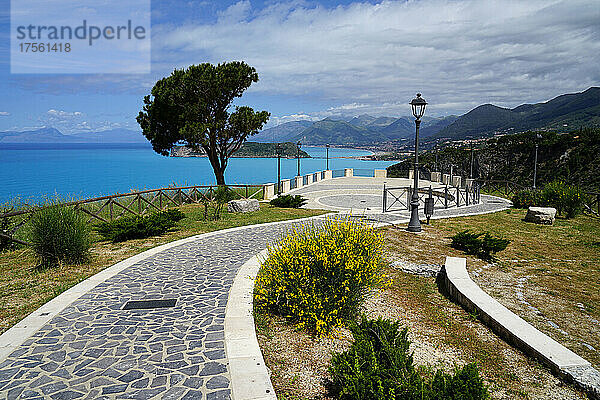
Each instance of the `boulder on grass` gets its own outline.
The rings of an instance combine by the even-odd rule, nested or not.
[[[245,213],[259,210],[260,208],[258,200],[254,199],[243,199],[239,200],[232,200],[227,203],[228,212],[238,212]]]
[[[555,219],[556,214],[557,210],[551,207],[529,207],[526,215],[524,220],[527,222],[531,222],[539,224],[552,225]]]

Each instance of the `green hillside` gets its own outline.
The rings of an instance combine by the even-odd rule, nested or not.
[[[270,143],[245,142],[239,150],[234,155],[234,157],[275,157],[275,143]],[[295,158],[298,152],[296,143],[287,142],[281,143],[282,149],[282,157]],[[310,158],[309,154],[300,149],[300,158]]]
[[[375,132],[362,127],[358,127],[347,122],[329,119],[316,122],[311,126],[302,131],[298,139],[304,143],[319,144],[334,144],[339,145],[346,144],[366,144],[387,141],[386,135],[380,132]]]
[[[538,186],[556,179],[560,179],[572,184],[576,184],[587,190],[600,190],[600,128],[587,128],[563,134],[552,132],[544,132],[539,142],[538,165]],[[474,153],[474,177],[489,180],[509,180],[525,186],[531,186],[533,181],[533,171],[535,152],[535,139],[537,132],[528,132],[489,139],[486,143],[475,148]],[[467,178],[470,171],[470,148],[466,146],[461,148],[447,147],[438,152],[438,170],[448,174],[453,164],[455,174]],[[420,164],[425,174],[435,170],[435,151],[427,151],[420,156]],[[412,163],[412,158],[389,167],[388,172],[393,176],[405,176]]]
[[[595,127],[600,126],[600,87],[592,87],[585,91],[578,93],[561,95],[547,102],[535,104],[525,104],[512,109],[498,107],[490,104],[479,106],[459,118],[453,123],[438,132],[435,136],[454,139],[462,139],[470,137],[478,137],[497,132],[520,132],[533,129],[550,130],[571,130],[586,127]]]

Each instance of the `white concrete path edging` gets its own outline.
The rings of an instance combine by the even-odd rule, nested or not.
[[[261,226],[265,226],[312,220],[334,215],[330,213],[305,218],[272,222],[261,224],[243,226],[210,232],[189,237],[155,247],[119,262],[99,272],[67,290],[45,304],[16,324],[0,336],[0,363],[36,332],[70,304],[101,283],[114,276],[125,269],[145,259],[165,250],[197,240],[229,232]]]
[[[253,290],[255,280],[260,268],[261,262],[266,256],[268,250],[264,250],[256,256],[247,261],[239,270],[229,293],[225,316],[225,346],[231,379],[232,398],[236,400],[277,400],[276,395],[270,379],[270,375],[263,358],[256,336],[253,312]]]
[[[466,266],[466,258],[446,257],[446,261],[440,273],[441,283],[449,296],[471,312],[476,312],[480,319],[506,341],[544,364],[564,379],[572,382],[577,386],[586,391],[592,399],[600,399],[600,373],[592,367],[590,363],[562,345],[541,332],[513,313],[482,290],[469,276]]]

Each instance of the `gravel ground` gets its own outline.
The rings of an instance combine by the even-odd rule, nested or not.
[[[297,331],[280,318],[272,318],[269,333],[259,331],[259,342],[267,364],[272,373],[272,380],[277,393],[293,399],[328,399],[324,385],[328,377],[327,369],[331,358],[331,353],[345,350],[351,342],[351,334],[346,330],[341,330],[335,338],[315,338],[305,333]],[[494,348],[509,372],[510,388],[496,377],[488,376],[485,370],[480,371],[489,385],[493,399],[544,399],[561,400],[584,399],[584,395],[551,374],[548,370],[505,343],[485,326],[476,320],[470,319],[462,308],[435,293],[441,300],[445,312],[466,331],[472,331],[478,340]],[[463,348],[450,346],[441,339],[445,335],[443,323],[433,323],[423,317],[422,309],[405,299],[406,294],[388,289],[372,294],[364,304],[364,312],[369,316],[375,318],[379,316],[398,320],[408,328],[415,365],[427,365],[435,369],[442,368],[448,371],[472,361],[470,354]],[[394,263],[394,279],[401,279],[405,275],[421,275],[418,279],[433,281],[432,275],[439,269],[438,265],[417,264],[397,259]]]

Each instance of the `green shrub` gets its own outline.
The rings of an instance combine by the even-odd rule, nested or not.
[[[564,215],[567,218],[573,218],[583,211],[584,198],[583,194],[578,187],[572,185],[568,185],[561,181],[553,181],[553,182],[546,184],[541,194],[543,204],[548,205],[557,209],[558,214]]]
[[[105,239],[116,243],[132,239],[140,239],[163,234],[176,225],[176,222],[186,217],[185,214],[176,208],[171,210],[163,211],[145,216],[139,216],[123,217],[114,221],[100,223],[96,227],[97,232]]]
[[[409,351],[408,333],[406,328],[400,331],[398,323],[383,319],[371,320],[362,317],[360,324],[352,324],[350,328],[355,339],[349,350],[333,355],[329,371],[333,381],[330,387],[330,393],[333,397],[346,400],[369,399],[393,399],[398,398],[417,399],[421,383],[421,378],[413,366],[413,358]]]
[[[260,311],[269,311],[283,316],[302,328],[319,335],[326,334],[333,328],[342,325],[343,321],[354,318],[367,291],[371,288],[384,286],[391,281],[382,273],[383,259],[383,237],[371,227],[354,221],[334,219],[326,221],[322,226],[307,225],[298,228],[269,248],[267,258],[263,263],[255,284],[255,303]]]
[[[489,259],[493,258],[493,254],[503,250],[507,247],[511,240],[494,237],[487,232],[483,233],[473,233],[467,230],[455,234],[452,238],[451,247],[461,250],[469,254],[477,256],[483,259]]]
[[[520,190],[515,193],[511,199],[513,207],[521,209],[526,209],[533,206],[539,206],[543,205],[540,191],[529,189]]]
[[[456,369],[454,375],[447,374],[441,370],[438,370],[431,381],[424,387],[423,398],[431,400],[472,400],[487,399],[490,397],[487,389],[479,374],[476,364],[471,363],[460,368]]]
[[[205,220],[219,220],[225,204],[230,201],[240,197],[240,195],[226,185],[221,185],[216,188],[212,194],[206,193],[207,197],[203,197],[201,201],[204,207],[203,218]],[[212,208],[212,216],[210,211]]]
[[[34,213],[30,221],[30,241],[33,250],[39,258],[42,266],[53,266],[61,263],[76,264],[85,262],[89,256],[89,252],[92,242],[89,228],[86,222],[85,217],[72,208],[62,206],[54,201]]]
[[[275,198],[270,201],[270,204],[277,207],[286,208],[298,208],[306,204],[307,201],[308,200],[299,195],[291,196],[293,195],[283,195]]]
[[[469,364],[456,371],[454,375],[446,374],[441,370],[437,371],[432,380],[426,380],[418,373],[413,364],[413,358],[409,351],[410,344],[406,327],[400,331],[398,322],[383,319],[369,320],[363,316],[360,323],[350,326],[355,341],[347,351],[335,354],[332,358],[329,370],[332,380],[329,393],[335,398],[345,400],[395,399],[444,400],[464,399],[471,400],[488,399],[489,395],[475,364]]]

